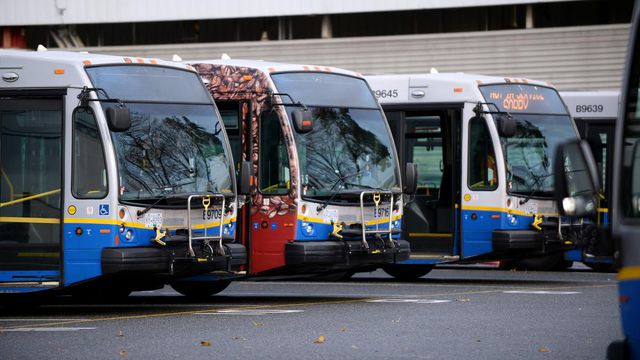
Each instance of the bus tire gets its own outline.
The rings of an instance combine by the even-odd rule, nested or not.
[[[227,280],[220,280],[218,281],[180,281],[172,282],[170,285],[175,291],[190,298],[205,298],[220,293],[230,285],[231,281]]]
[[[433,269],[434,265],[417,265],[413,264],[409,265],[401,265],[396,264],[392,265],[387,265],[382,268],[388,274],[399,280],[405,281],[409,281],[416,280],[421,277],[429,273]]]

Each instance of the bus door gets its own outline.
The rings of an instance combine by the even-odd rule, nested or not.
[[[458,155],[459,117],[459,110],[437,110],[387,111],[387,116],[394,135],[401,163],[414,162],[418,168],[418,189],[413,200],[405,205],[403,219],[403,237],[410,242],[412,255],[423,255],[439,257],[456,256],[456,200],[459,189]]]
[[[18,94],[9,90],[0,90],[0,283],[30,283],[33,287],[25,287],[23,291],[40,290],[44,287],[57,287],[61,282],[62,246],[62,235],[61,224],[63,199],[61,190],[63,185],[63,90],[55,91],[42,91],[31,94],[26,90]],[[18,289],[0,285],[0,292],[12,292]]]
[[[488,125],[488,118],[481,116],[465,115],[468,119],[466,130],[467,134],[465,161],[462,166],[466,168],[466,176],[463,174],[463,195],[461,210],[461,231],[463,235],[461,243],[461,256],[467,257],[489,253],[493,251],[492,236],[494,230],[500,227],[501,207],[502,199],[498,190],[499,182],[496,159],[496,147],[500,145],[494,144]]]
[[[252,110],[251,101],[247,100],[217,100],[216,105],[222,118],[230,145],[237,176],[242,162],[251,160],[250,156],[247,155],[250,148],[251,138],[249,131],[251,127],[245,125],[251,123]],[[240,239],[242,243],[250,252],[250,241],[249,237],[251,233],[249,220],[251,203],[250,202],[243,205],[237,212],[236,229],[236,239]]]

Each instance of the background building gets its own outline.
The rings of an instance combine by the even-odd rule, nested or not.
[[[216,0],[3,0],[3,10],[0,14],[1,47],[34,48],[40,43],[48,47],[170,59],[174,53],[185,59],[219,58],[224,52],[235,58],[246,58],[338,66],[365,73],[393,73],[426,72],[433,67],[441,71],[454,71],[541,79],[549,81],[561,89],[593,89],[616,88],[620,85],[633,0],[564,0],[395,0],[239,0],[235,2]]]

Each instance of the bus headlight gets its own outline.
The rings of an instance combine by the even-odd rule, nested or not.
[[[391,224],[392,228],[398,228],[400,225],[399,221],[397,220],[394,221],[393,220]]]
[[[133,236],[133,231],[131,230],[127,230],[125,235],[125,239],[129,241],[132,240]]]

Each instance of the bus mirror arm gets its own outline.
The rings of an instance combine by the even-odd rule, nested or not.
[[[473,110],[477,117],[479,117],[483,114],[490,114],[494,115],[498,132],[501,137],[509,138],[515,136],[517,125],[510,113],[502,111],[500,111],[496,104],[492,103],[486,103],[478,102]],[[486,105],[489,109],[493,107],[497,110],[484,110],[482,105]]]
[[[418,183],[418,177],[417,164],[409,162],[410,163],[406,163],[405,176],[405,180],[404,193],[410,195],[416,194]]]
[[[109,129],[114,132],[122,132],[128,130],[131,126],[131,118],[129,110],[122,100],[110,98],[106,91],[101,88],[90,88],[85,86],[81,92],[77,97],[80,101],[80,107],[87,107],[89,101],[95,101],[116,104],[113,106],[108,108],[105,113]],[[89,97],[92,92],[99,94],[103,94],[104,98],[99,98],[93,99]]]

